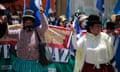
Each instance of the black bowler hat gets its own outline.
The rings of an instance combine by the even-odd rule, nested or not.
[[[107,22],[106,25],[106,29],[114,30],[115,28],[115,23],[113,22]]]
[[[29,9],[27,10],[26,10],[24,15],[22,16],[23,20],[23,21],[27,19],[31,19],[31,20],[35,21],[34,11]]]
[[[87,25],[88,27],[93,25],[96,24],[101,24],[100,17],[96,15],[90,15],[87,20],[88,20],[87,23]]]

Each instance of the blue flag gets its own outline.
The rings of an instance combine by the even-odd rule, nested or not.
[[[72,43],[72,38],[71,36],[70,45],[70,55],[75,56],[75,49]]]
[[[79,24],[80,24],[79,19],[76,17],[75,17],[73,22],[73,26],[75,29],[77,37],[76,36],[77,41],[82,35],[82,30]],[[70,46],[70,54],[74,56],[75,50],[75,49],[72,43],[72,39],[71,37]]]
[[[24,7],[23,10],[24,8],[23,13],[24,15],[26,8],[26,0],[24,0]]]
[[[120,14],[120,0],[118,0],[118,1],[115,6],[114,9],[114,13],[116,14]]]
[[[118,44],[116,46],[115,59],[116,63],[116,67],[118,71],[119,72],[120,72],[120,36],[118,36],[118,40],[116,44]]]
[[[41,17],[39,11],[38,5],[39,5],[40,8],[40,0],[30,0],[30,9],[34,11],[35,13],[36,20],[35,23],[35,27],[39,26],[41,23]],[[36,1],[37,1],[37,2],[36,3]],[[37,3],[38,3],[38,4],[37,4]]]
[[[103,14],[104,13],[104,9],[103,4],[104,6],[104,0],[97,0],[96,5],[97,10],[98,9],[101,14]]]
[[[72,4],[72,0],[68,0],[68,1],[66,12],[66,16],[68,22],[71,16]]]
[[[51,3],[50,5],[51,1],[52,0],[47,0],[46,3],[47,1],[46,6],[45,14],[47,18],[48,17],[49,11],[51,7]]]
[[[77,18],[75,22],[75,27],[77,38],[80,38],[82,35],[82,28],[81,30],[79,19]]]

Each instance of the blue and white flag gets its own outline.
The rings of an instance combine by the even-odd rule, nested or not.
[[[41,0],[30,0],[30,9],[34,11],[35,13],[36,20],[35,23],[35,27],[39,26],[41,23],[41,17],[39,11],[40,6],[42,6],[42,4]]]
[[[115,51],[115,55],[116,67],[118,71],[119,72],[120,72],[120,36],[118,36],[117,41],[115,47],[116,48]]]
[[[46,3],[47,1],[46,6],[45,14],[47,18],[48,17],[50,8],[51,8],[51,0],[47,0]]]
[[[69,21],[71,16],[72,6],[72,0],[68,0],[67,8],[66,11],[66,15],[67,21]]]
[[[23,13],[24,15],[26,8],[26,0],[24,0],[24,4]]]
[[[79,20],[76,16],[73,22],[73,27],[75,28],[76,32],[77,38],[80,38],[82,35],[82,29],[81,29]]]
[[[114,13],[116,14],[120,14],[120,0],[118,0],[118,1],[115,6],[114,9]]]
[[[104,12],[104,0],[97,0],[96,3],[96,7],[102,15]]]

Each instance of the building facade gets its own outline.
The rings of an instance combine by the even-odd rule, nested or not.
[[[99,14],[99,12],[96,8],[96,1],[98,0],[72,0],[72,14],[76,11],[78,10],[82,12],[84,12],[89,15],[90,14]],[[66,13],[67,4],[68,0],[51,0],[51,7],[53,11],[55,11],[57,16],[59,16],[63,14],[67,14]],[[30,0],[19,0],[18,0],[14,2],[7,4],[9,3],[5,3],[4,5],[13,12],[16,10],[23,10],[24,2],[25,1],[26,1],[26,6],[29,7],[29,4]],[[105,9],[104,14],[105,16],[109,17],[112,16],[110,15],[114,13],[113,10],[115,5],[117,1],[118,0],[104,0],[104,11]],[[46,1],[48,0],[42,0],[42,5],[45,10],[46,5]]]

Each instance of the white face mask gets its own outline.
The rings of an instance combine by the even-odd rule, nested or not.
[[[54,21],[55,19],[55,17],[50,17],[50,21]]]
[[[17,20],[12,20],[12,24],[18,24],[21,23]]]

